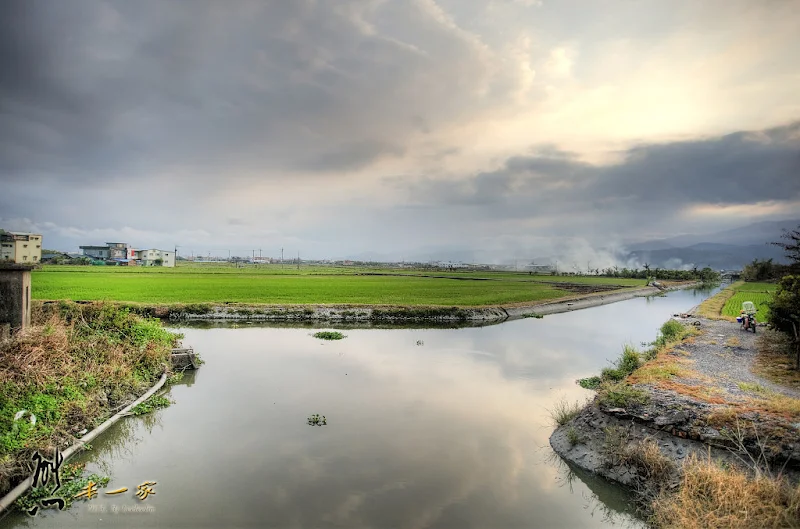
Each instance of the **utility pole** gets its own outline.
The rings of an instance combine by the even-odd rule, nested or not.
[[[300,254],[298,250],[297,263],[297,269],[300,270]]]
[[[284,250],[285,249],[281,248],[281,268],[283,268],[284,254]]]

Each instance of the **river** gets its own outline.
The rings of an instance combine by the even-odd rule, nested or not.
[[[185,346],[193,346],[207,363],[167,392],[175,404],[146,416],[124,419],[93,443],[93,450],[76,457],[112,480],[98,497],[63,512],[44,510],[35,517],[14,513],[0,521],[1,528],[174,527],[244,527],[506,528],[641,527],[623,490],[599,479],[571,471],[551,450],[547,441],[553,429],[548,412],[559,399],[586,400],[594,394],[574,383],[577,378],[594,375],[619,355],[623,344],[653,341],[660,325],[674,313],[686,311],[707,297],[711,290],[683,290],[652,298],[639,298],[590,309],[482,327],[454,329],[347,329],[343,341],[323,341],[313,338],[309,329],[242,324],[236,328],[182,328]],[[142,501],[134,495],[138,486],[150,480],[153,493]],[[307,425],[310,414],[326,415],[327,426]],[[129,490],[116,496],[102,493],[123,487]]]

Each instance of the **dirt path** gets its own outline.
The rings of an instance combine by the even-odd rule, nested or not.
[[[702,318],[691,318],[690,321],[699,321],[702,334],[695,338],[693,342],[683,344],[680,349],[686,352],[694,370],[702,375],[706,381],[713,380],[713,386],[726,393],[728,398],[737,402],[745,398],[761,395],[766,392],[759,388],[800,399],[800,391],[774,383],[753,373],[753,364],[757,354],[756,340],[757,334],[743,330],[738,323],[721,320],[710,320]],[[677,382],[694,383],[692,379],[682,379],[678,377]],[[764,332],[764,328],[759,326],[758,331]]]

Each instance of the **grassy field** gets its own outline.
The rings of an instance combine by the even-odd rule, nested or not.
[[[771,300],[776,288],[776,284],[766,283],[745,283],[738,287],[735,294],[728,299],[722,310],[722,315],[735,317],[739,315],[742,307],[742,303],[746,301],[752,301],[755,305],[758,311],[756,317],[756,321],[767,321],[768,309],[767,303]]]
[[[444,272],[332,267],[303,267],[299,270],[277,265],[242,268],[226,266],[195,265],[172,268],[47,266],[33,273],[32,298],[43,300],[63,299],[124,301],[161,304],[178,303],[227,302],[283,304],[381,304],[427,306],[479,306],[548,300],[567,296],[571,293],[546,283],[560,281],[593,285],[644,286],[643,280],[578,277],[532,276],[524,273],[502,272]],[[455,278],[488,280],[454,280]]]
[[[744,282],[740,281],[733,284],[702,304],[700,311],[703,315],[709,317],[720,316],[725,319],[733,320],[740,313],[743,301],[752,301],[758,310],[756,317],[756,321],[766,321],[768,316],[767,302],[771,300],[776,287],[773,283]]]

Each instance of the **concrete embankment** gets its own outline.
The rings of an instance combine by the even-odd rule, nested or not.
[[[418,307],[382,305],[374,306],[323,305],[283,306],[239,304],[216,304],[212,303],[157,306],[122,304],[144,315],[175,321],[222,321],[303,322],[362,324],[412,324],[416,323],[482,325],[497,323],[537,315],[553,314],[608,304],[639,297],[658,295],[666,291],[697,286],[697,283],[688,283],[667,288],[645,287],[570,296],[552,301],[485,307]]]

